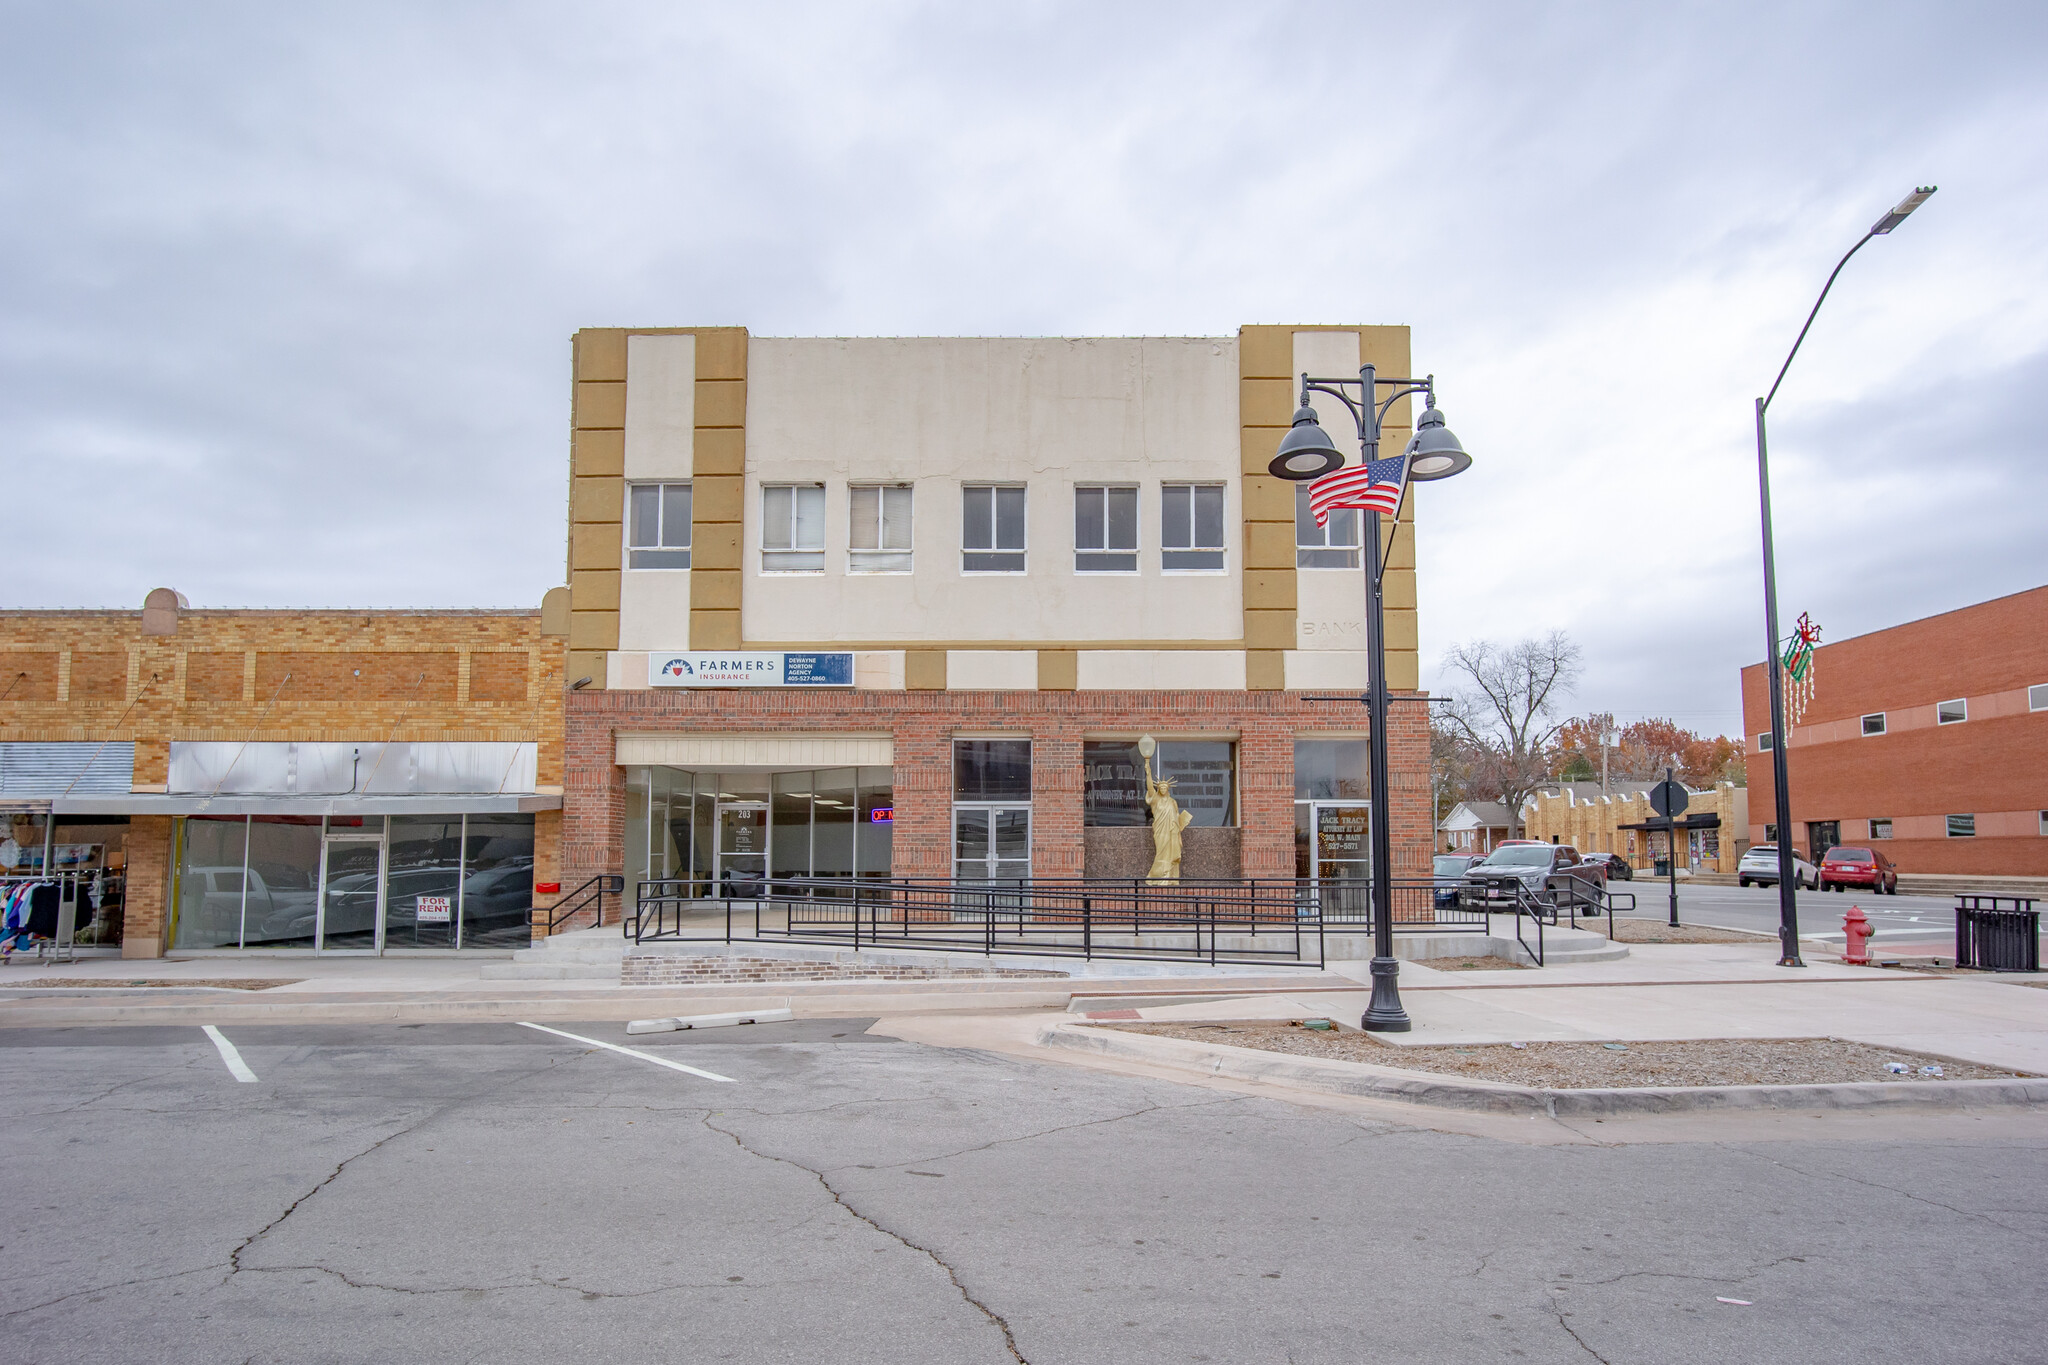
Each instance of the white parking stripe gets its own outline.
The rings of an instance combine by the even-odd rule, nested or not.
[[[214,1025],[202,1026],[203,1032],[212,1040],[231,1074],[238,1082],[255,1082],[259,1079],[244,1061],[236,1048]]]
[[[734,1078],[689,1066],[641,1051],[582,1036],[530,1022],[519,1021],[520,1026],[530,1028],[584,1044],[642,1060],[713,1081],[737,1083]]]

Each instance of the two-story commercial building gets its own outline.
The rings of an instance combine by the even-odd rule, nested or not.
[[[2048,876],[2048,587],[2041,587],[1816,648],[1813,699],[1787,744],[1794,841],[1806,857],[1842,843],[1880,847],[1904,872]],[[1758,663],[1743,669],[1741,685],[1749,752],[1751,840],[1776,838],[1767,675]]]

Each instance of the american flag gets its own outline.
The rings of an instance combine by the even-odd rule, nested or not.
[[[1310,507],[1318,526],[1326,526],[1329,513],[1337,508],[1359,508],[1394,516],[1402,494],[1406,460],[1403,454],[1359,465],[1347,466],[1312,482],[1309,486]]]

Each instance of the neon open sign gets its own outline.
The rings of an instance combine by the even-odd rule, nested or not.
[[[893,807],[877,807],[871,809],[870,817],[871,823],[893,823]]]

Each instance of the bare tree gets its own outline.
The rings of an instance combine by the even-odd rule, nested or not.
[[[1495,789],[1507,810],[1512,836],[1521,835],[1521,807],[1548,778],[1551,762],[1549,747],[1562,726],[1551,718],[1580,675],[1580,650],[1562,631],[1502,648],[1486,640],[1454,646],[1445,654],[1444,665],[1456,675],[1442,718],[1446,729],[1467,744],[1475,762],[1474,782]]]

